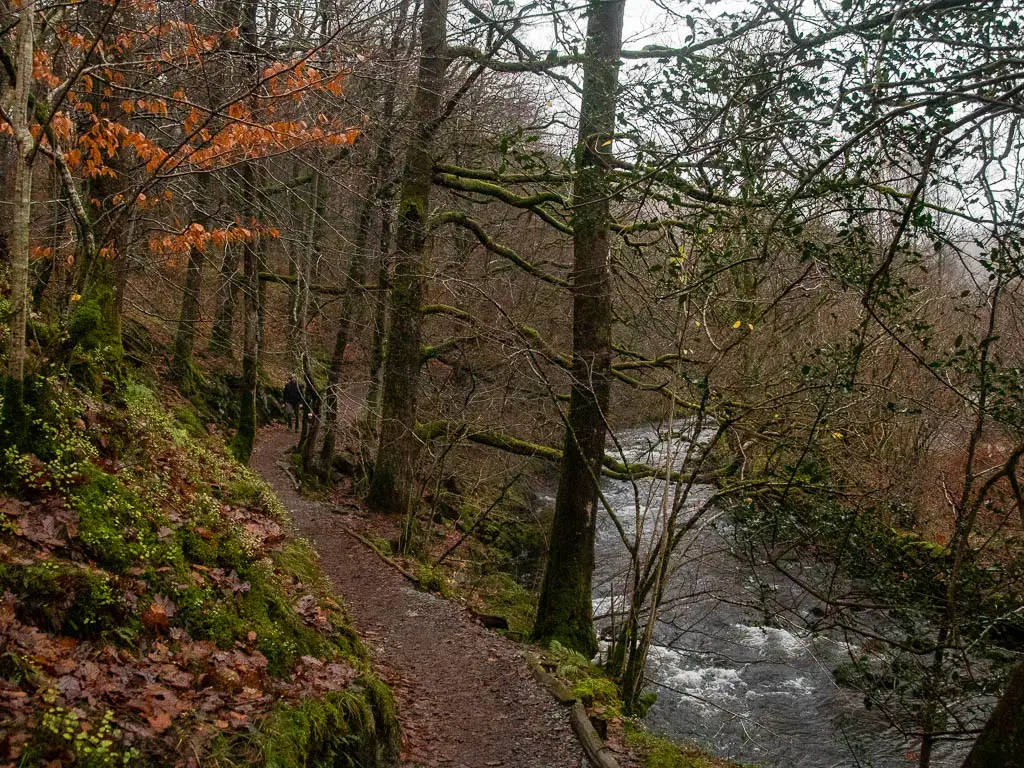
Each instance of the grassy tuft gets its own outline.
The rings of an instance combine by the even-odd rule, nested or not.
[[[626,721],[627,744],[636,749],[643,755],[645,768],[756,768],[752,766],[743,766],[734,762],[714,757],[694,744],[676,744],[661,736],[654,734],[641,725]]]

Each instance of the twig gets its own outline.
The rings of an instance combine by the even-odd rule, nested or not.
[[[301,485],[300,481],[297,479],[287,466],[283,462],[279,461],[275,463],[288,477],[292,483],[295,490],[299,490]]]
[[[372,541],[343,523],[339,522],[335,524],[343,531],[367,547],[384,562],[396,570],[403,576],[418,587],[421,586],[420,579],[404,568],[395,560],[382,552]],[[345,514],[339,510],[328,507],[329,511],[337,515]]]
[[[478,526],[504,498],[507,492],[522,475],[521,471],[509,482],[503,487],[499,495],[483,513],[478,516],[457,541],[446,550],[436,561],[438,565],[450,556],[475,530]]]

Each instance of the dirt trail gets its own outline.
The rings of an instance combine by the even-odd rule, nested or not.
[[[403,766],[451,766],[459,768],[582,768],[588,764],[570,728],[567,715],[534,681],[524,661],[522,647],[480,627],[458,605],[418,590],[354,539],[333,525],[339,517],[320,504],[300,496],[277,463],[296,439],[280,426],[261,430],[251,465],[270,483],[292,515],[298,529],[316,545],[325,570],[348,605],[358,632],[373,652],[376,666],[397,695],[405,740]]]

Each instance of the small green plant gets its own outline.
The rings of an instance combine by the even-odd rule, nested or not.
[[[556,675],[571,680],[576,680],[586,673],[592,666],[587,658],[582,654],[574,650],[565,647],[557,641],[551,641],[548,648],[549,657],[556,665]]]
[[[164,547],[157,536],[157,514],[137,492],[127,486],[125,481],[93,466],[83,467],[84,482],[69,495],[69,505],[79,513],[79,537],[92,558],[117,573],[123,573],[130,567],[159,560],[158,555]]]
[[[24,440],[4,444],[4,436],[0,433],[0,486],[17,495],[39,495],[49,493],[65,492],[77,483],[85,466],[97,456],[97,449],[86,432],[85,423],[80,419],[81,401],[57,380],[38,379],[33,381],[26,396],[27,433]]]
[[[428,564],[421,564],[417,572],[417,578],[421,587],[428,591],[437,593],[443,596],[449,596],[449,585],[442,571],[435,566]]]
[[[121,744],[122,732],[115,724],[113,711],[106,710],[97,718],[90,720],[86,714],[76,709],[69,709],[54,705],[57,695],[55,691],[47,691],[43,700],[50,704],[50,708],[43,713],[34,741],[28,753],[36,752],[41,758],[52,750],[59,749],[71,752],[74,756],[75,765],[84,768],[118,768],[131,765],[142,757],[136,747],[126,748]]]

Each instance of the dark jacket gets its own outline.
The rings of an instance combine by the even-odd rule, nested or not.
[[[283,396],[285,403],[297,407],[302,403],[302,397],[298,384],[293,380],[289,380],[283,390]]]

